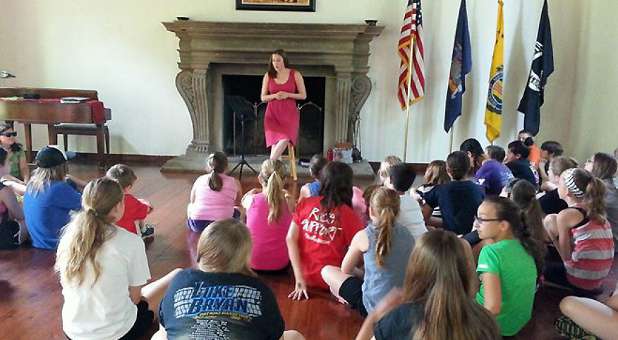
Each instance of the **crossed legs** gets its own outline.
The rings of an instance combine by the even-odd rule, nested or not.
[[[568,296],[563,299],[560,304],[560,309],[563,314],[568,317],[585,330],[603,339],[614,339],[618,338],[618,296],[613,296],[604,304],[598,301],[586,298],[572,296]]]

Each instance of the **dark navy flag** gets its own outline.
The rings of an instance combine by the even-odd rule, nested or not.
[[[472,63],[469,31],[468,26],[466,5],[465,0],[462,0],[460,5],[452,57],[446,100],[446,104],[444,124],[444,129],[447,133],[451,128],[458,116],[461,116],[462,106],[462,96],[465,91],[465,77],[471,70]]]
[[[554,70],[552,42],[547,0],[545,0],[541,15],[534,53],[527,85],[517,110],[525,115],[524,122],[524,129],[535,135],[538,133],[540,124],[540,108],[544,102],[544,88],[548,78]]]

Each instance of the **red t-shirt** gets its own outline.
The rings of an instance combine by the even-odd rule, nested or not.
[[[149,211],[150,207],[140,201],[131,194],[125,194],[124,199],[125,209],[122,218],[115,223],[116,225],[125,229],[137,235],[137,231],[135,223],[136,221],[145,219]]]
[[[298,243],[302,270],[305,281],[308,286],[328,289],[328,285],[323,281],[320,271],[325,265],[341,266],[341,263],[354,235],[364,227],[361,220],[351,207],[344,204],[337,207],[330,212],[324,211],[320,204],[322,196],[316,196],[304,199],[297,205],[293,220],[299,229]]]

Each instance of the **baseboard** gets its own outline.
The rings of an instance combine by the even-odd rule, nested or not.
[[[110,166],[114,164],[121,163],[129,163],[138,164],[153,165],[162,166],[166,162],[175,157],[173,156],[147,155],[135,154],[105,154],[105,163]],[[98,157],[97,153],[86,153],[78,152],[74,159],[80,161],[92,162],[96,162]]]

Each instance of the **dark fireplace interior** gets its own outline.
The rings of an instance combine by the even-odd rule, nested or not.
[[[266,155],[270,152],[265,145],[263,121],[267,103],[260,103],[260,92],[262,81],[262,76],[234,75],[222,75],[224,99],[223,134],[223,144],[224,150],[228,155],[241,154],[241,143],[244,143],[246,155]],[[305,77],[304,80],[307,92],[307,99],[297,103],[300,108],[300,121],[299,136],[297,148],[302,158],[308,158],[314,154],[323,152],[325,87],[325,77]],[[239,115],[234,124],[234,112],[230,104],[230,96],[239,96],[251,103],[252,111],[256,113],[256,119],[245,121],[245,140],[241,139],[241,124]]]

